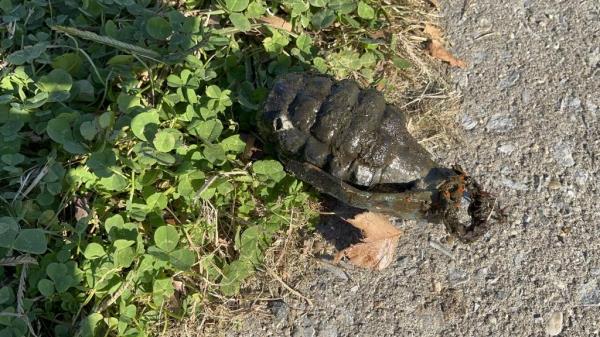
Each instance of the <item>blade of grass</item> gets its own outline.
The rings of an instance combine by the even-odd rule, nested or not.
[[[87,40],[106,45],[119,49],[132,54],[135,54],[160,62],[161,55],[159,53],[152,50],[135,45],[123,42],[106,36],[102,36],[92,32],[80,30],[75,28],[57,25],[50,26],[51,28],[56,31],[81,38]]]

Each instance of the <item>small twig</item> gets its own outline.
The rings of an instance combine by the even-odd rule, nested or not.
[[[283,248],[280,253],[275,264],[275,266],[279,266],[283,259],[286,254],[288,246],[289,241],[294,229],[293,222],[294,213],[294,209],[293,207],[290,213],[290,225],[286,233],[286,235],[284,241]]]
[[[272,277],[281,283],[281,285],[289,291],[294,295],[304,300],[308,303],[308,305],[312,307],[313,305],[312,301],[308,298],[303,295],[299,292],[288,285],[277,275],[271,270],[267,268],[267,271],[271,277]]]
[[[38,174],[34,180],[29,184],[27,188],[24,192],[20,193],[21,195],[21,199],[23,199],[33,190],[49,171],[49,168],[51,160],[49,160],[40,170]],[[16,199],[19,193],[18,192],[16,197],[15,195],[15,199]]]
[[[444,246],[440,243],[436,241],[430,240],[429,243],[430,246],[435,249],[441,252],[445,255],[452,259],[455,259],[455,257],[449,249]]]
[[[206,180],[202,187],[199,189],[195,195],[194,200],[197,200],[204,191],[210,187],[218,177],[217,175],[211,177],[207,180]]]
[[[125,280],[118,289],[107,301],[102,303],[96,311],[95,309],[95,311],[100,313],[104,311],[118,299],[127,288],[129,284],[129,280]]]
[[[133,271],[137,270],[138,262],[140,261],[136,261],[133,266],[131,272],[129,272],[116,292],[106,301],[102,303],[98,306],[92,311],[100,313],[104,311],[118,299],[122,294],[129,286],[132,281],[133,275],[134,275]]]
[[[488,32],[482,34],[475,37],[474,40],[478,40],[492,35],[500,35],[496,32],[492,31]]]
[[[487,217],[486,222],[490,220],[495,210],[495,209],[497,202],[497,198],[494,198],[494,201],[491,209]]]

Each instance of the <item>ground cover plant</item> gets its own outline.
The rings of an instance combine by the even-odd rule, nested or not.
[[[1,20],[0,143],[0,336],[143,336],[168,327],[170,321],[201,314],[216,299],[237,294],[243,281],[252,274],[273,238],[288,227],[292,211],[310,217],[316,214],[307,202],[310,195],[300,182],[285,174],[282,165],[267,154],[253,154],[254,119],[275,77],[285,72],[311,70],[342,77],[353,76],[366,84],[381,83],[382,61],[403,70],[411,64],[395,54],[395,41],[385,41],[369,33],[387,25],[387,7],[376,1],[330,0],[246,0],[157,2],[148,0],[24,0],[1,0],[0,5]]]

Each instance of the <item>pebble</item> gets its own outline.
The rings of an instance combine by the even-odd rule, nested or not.
[[[313,326],[314,322],[307,317],[305,317],[301,325],[297,325],[294,329],[292,335],[294,337],[312,337],[316,336],[316,330]]]
[[[479,52],[474,52],[471,58],[473,66],[474,65],[476,65],[482,63],[488,59],[488,53],[483,51],[477,51]]]
[[[489,120],[486,125],[487,130],[491,132],[505,132],[509,131],[514,128],[514,123],[515,125],[514,119],[508,116],[501,114],[493,114]]]
[[[550,316],[550,317],[546,324],[545,331],[546,329],[546,334],[550,336],[556,336],[560,334],[562,330],[563,326],[563,313],[561,312],[553,312]]]
[[[503,90],[512,87],[518,81],[520,77],[520,73],[517,71],[512,71],[505,77],[500,80],[497,85],[498,89]]]
[[[514,181],[510,179],[504,178],[506,179],[502,179],[502,185],[514,190],[524,191],[528,190],[528,186],[526,184],[519,182]]]
[[[529,8],[533,7],[533,5],[535,1],[533,0],[524,0],[523,3],[523,7],[526,9],[531,9]]]
[[[561,112],[570,111],[581,111],[582,105],[582,103],[580,99],[576,97],[566,97],[561,100],[560,109]]]
[[[501,145],[497,148],[498,152],[508,155],[512,154],[516,148],[515,145],[514,145],[510,143],[506,143]]]
[[[448,280],[451,286],[454,287],[466,282],[469,280],[469,276],[465,271],[458,269],[453,269],[449,271],[448,276]]]
[[[465,115],[464,114],[461,118],[460,123],[465,130],[471,130],[475,128],[477,124],[477,123],[474,119],[469,116]]]
[[[588,55],[588,59],[589,65],[591,68],[597,67],[600,62],[600,48],[597,47],[597,48]]]
[[[524,89],[521,94],[521,98],[524,105],[528,105],[531,101],[532,95],[531,91],[528,89]]]
[[[588,112],[592,117],[594,120],[599,109],[598,105],[591,101],[587,101],[586,104],[586,109]]]
[[[561,185],[560,181],[556,179],[552,178],[548,184],[548,188],[551,190],[555,190],[560,189]]]
[[[572,151],[571,147],[567,144],[563,143],[559,143],[554,146],[554,158],[558,164],[564,167],[571,167],[575,165],[575,162],[572,155]]]
[[[579,290],[579,301],[581,305],[586,306],[600,306],[600,289],[598,286],[598,281],[594,279],[581,286]]]
[[[321,329],[318,335],[318,337],[337,337],[338,335],[337,329],[335,326],[331,325],[327,325]]]
[[[587,172],[583,171],[576,171],[574,175],[575,183],[580,186],[585,186],[589,176]]]
[[[274,317],[276,322],[282,322],[286,320],[288,316],[289,312],[289,306],[282,300],[274,300],[276,301],[271,301],[269,304],[269,308]]]
[[[347,274],[340,268],[331,264],[328,262],[322,261],[318,261],[320,262],[323,269],[329,272],[334,275],[335,278],[342,281],[348,281],[349,278]]]

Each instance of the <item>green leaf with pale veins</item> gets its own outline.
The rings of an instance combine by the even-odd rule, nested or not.
[[[37,286],[38,290],[43,296],[48,297],[52,295],[55,291],[54,284],[55,283],[48,279],[43,279],[39,280]]]
[[[208,142],[212,142],[218,138],[223,130],[223,125],[219,119],[212,119],[205,121],[198,121],[194,122],[188,126],[188,130],[191,134]]]
[[[32,46],[27,46],[22,49],[12,53],[12,54],[8,55],[7,60],[10,63],[16,65],[20,65],[31,62],[38,58],[45,52],[47,47],[47,43],[38,43]]]
[[[221,145],[225,151],[236,153],[236,154],[241,153],[245,150],[246,144],[241,138],[240,135],[233,135],[221,141]]]
[[[71,287],[77,284],[73,271],[66,264],[62,263],[54,263],[49,264],[46,269],[46,272],[49,277],[54,283],[56,289],[58,293],[63,293]]]
[[[181,134],[178,130],[174,129],[162,129],[157,132],[153,141],[153,143],[156,149],[161,152],[169,152],[174,149],[178,141],[181,136]]]
[[[335,13],[330,9],[322,9],[313,15],[311,19],[311,23],[314,29],[316,30],[320,30],[326,28],[332,24],[335,20]]]
[[[173,251],[176,247],[179,241],[179,234],[176,228],[172,226],[168,225],[166,226],[161,226],[155,231],[154,238],[157,247],[164,251],[169,252]]]
[[[154,304],[158,307],[162,307],[164,301],[170,298],[174,294],[174,290],[171,278],[165,278],[161,279],[156,279],[153,283],[152,296]]]
[[[22,229],[17,236],[13,245],[13,249],[23,252],[34,254],[42,254],[46,252],[48,242],[45,234],[42,229]]]
[[[158,129],[159,119],[159,114],[155,109],[150,111],[141,113],[135,116],[132,120],[130,125],[131,129],[135,136],[144,141],[148,141],[148,140],[153,138]]]
[[[18,231],[19,229],[18,223],[14,218],[6,216],[2,216],[4,217],[0,217],[0,236],[10,231]]]
[[[373,8],[361,0],[358,5],[358,14],[361,18],[369,20],[375,18],[375,12]]]
[[[273,160],[261,160],[253,163],[252,168],[253,172],[258,175],[267,177],[275,181],[280,181],[285,175],[284,169],[282,165],[279,161]]]
[[[183,271],[187,270],[192,267],[192,266],[196,261],[196,256],[193,251],[183,248],[171,252],[169,255],[171,264],[177,269]]]
[[[226,0],[225,2],[227,10],[234,12],[240,12],[244,10],[248,7],[249,1],[250,0]]]
[[[303,52],[309,54],[311,53],[311,49],[313,42],[311,37],[304,33],[302,33],[296,40],[296,46]]]
[[[82,67],[83,61],[81,57],[80,57],[78,53],[66,53],[55,57],[52,62],[52,67],[55,69],[62,69],[66,71],[72,75],[74,75],[78,73]]]
[[[154,210],[160,211],[164,210],[167,206],[168,202],[168,198],[167,197],[164,193],[156,192],[151,195],[146,199],[146,203],[149,209]]]
[[[37,85],[40,90],[48,93],[48,102],[60,102],[65,100],[69,98],[70,94],[70,90],[73,84],[71,76],[68,72],[62,69],[56,69],[43,76],[38,80]]]
[[[159,40],[164,40],[168,38],[172,32],[171,26],[167,20],[161,17],[156,16],[149,19],[146,23],[146,30],[149,35],[153,38]]]
[[[87,122],[83,122],[80,126],[80,133],[84,139],[88,140],[89,141],[93,140],[96,135],[98,131],[97,129],[94,121],[85,121]]]
[[[309,0],[310,5],[314,6],[315,7],[324,7],[326,6],[328,1],[326,0]]]
[[[250,22],[247,17],[240,13],[231,13],[229,17],[233,25],[238,29],[243,32],[245,32],[251,29],[251,25]]]
[[[106,255],[106,253],[102,245],[92,242],[87,245],[85,249],[83,254],[85,258],[90,260],[95,259],[102,257]]]

